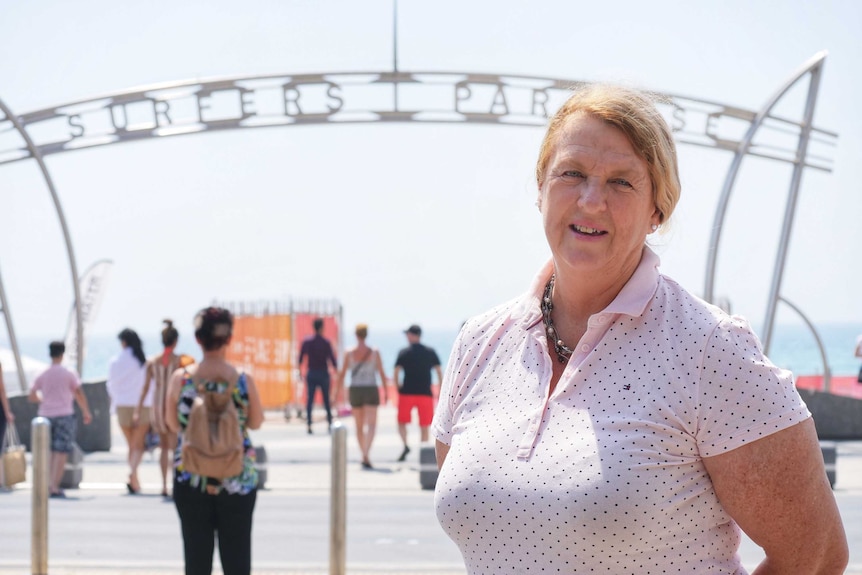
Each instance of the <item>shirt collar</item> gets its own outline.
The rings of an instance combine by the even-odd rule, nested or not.
[[[643,314],[654,295],[658,286],[660,258],[650,247],[644,246],[641,259],[634,273],[615,298],[602,312],[639,316]],[[529,290],[523,300],[522,306],[514,311],[516,316],[521,316],[525,329],[533,328],[541,320],[540,299],[543,295],[545,287],[553,271],[553,260],[549,260],[541,269],[532,281]]]
[[[521,307],[513,310],[515,316],[521,316],[523,325],[525,329],[529,329],[533,327],[542,320],[540,301],[548,281],[553,272],[553,260],[549,260],[541,269],[532,281],[529,289],[524,298]]]
[[[660,258],[648,246],[644,246],[642,257],[634,273],[616,297],[603,312],[624,314],[632,316],[639,316],[643,314],[647,306],[652,299],[657,289],[658,285]]]

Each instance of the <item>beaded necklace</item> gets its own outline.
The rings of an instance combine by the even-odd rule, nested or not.
[[[560,363],[566,363],[572,355],[574,350],[565,345],[563,341],[557,337],[556,329],[551,318],[551,313],[553,309],[552,294],[555,279],[555,275],[552,274],[545,288],[540,304],[543,320],[548,341],[553,343],[555,352]]]

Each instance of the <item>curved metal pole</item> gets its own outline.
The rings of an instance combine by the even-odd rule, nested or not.
[[[810,137],[814,113],[823,65],[822,59],[816,67],[812,69],[805,109],[803,123],[797,149],[796,160],[793,171],[778,248],[764,323],[764,350],[768,354],[770,350],[777,306],[780,297],[781,286],[787,253],[789,249],[790,239],[804,166],[804,162]]]
[[[398,29],[397,8],[398,0],[393,0],[393,71],[398,73],[398,38],[397,33]]]
[[[83,328],[79,279],[74,253],[68,228],[60,202],[51,178],[38,147],[34,143],[19,120],[0,99],[0,109],[11,122],[23,138],[28,149],[38,164],[45,180],[54,203],[64,237],[66,249],[71,271],[76,312],[77,330],[77,368],[79,376],[82,375],[83,353]]]
[[[742,161],[749,149],[756,133],[773,108],[784,95],[798,81],[812,70],[821,66],[827,55],[827,51],[821,51],[809,60],[781,86],[777,92],[769,99],[767,103],[757,114],[737,148],[724,183],[715,215],[709,247],[704,294],[704,299],[712,303],[714,297],[714,288],[718,249],[723,224],[729,202],[731,192]],[[804,158],[797,157],[796,165],[800,167],[800,162],[804,162]]]
[[[814,325],[799,308],[783,297],[779,296],[778,299],[787,305],[797,313],[807,325],[815,339],[822,359],[824,371],[824,381],[823,392],[830,392],[831,382],[831,371],[829,367],[824,345]]]
[[[398,71],[398,35],[397,0],[393,0],[393,73],[395,74],[396,78],[393,84],[393,109],[398,112],[399,106],[399,82],[397,81]]]
[[[0,276],[0,309],[4,316],[16,365],[17,373],[18,371],[19,386],[24,393],[28,392],[28,387],[19,349],[8,305],[6,298],[5,291],[2,281],[2,276]]]

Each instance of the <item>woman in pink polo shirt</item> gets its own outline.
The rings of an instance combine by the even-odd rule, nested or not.
[[[848,559],[846,538],[824,468],[813,421],[793,385],[791,374],[768,361],[747,322],[695,297],[658,271],[659,258],[644,242],[670,219],[681,192],[672,133],[648,94],[617,86],[593,85],[577,90],[551,120],[537,162],[538,206],[552,256],[523,295],[467,321],[453,347],[433,425],[440,471],[434,499],[440,524],[460,548],[469,573],[535,573],[745,574],[737,552],[742,530],[764,549],[765,558],[756,573],[842,573]]]

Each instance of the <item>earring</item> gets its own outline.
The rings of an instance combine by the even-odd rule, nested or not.
[[[652,224],[651,228],[653,233],[654,232],[657,231],[657,230],[659,226],[656,224]]]

